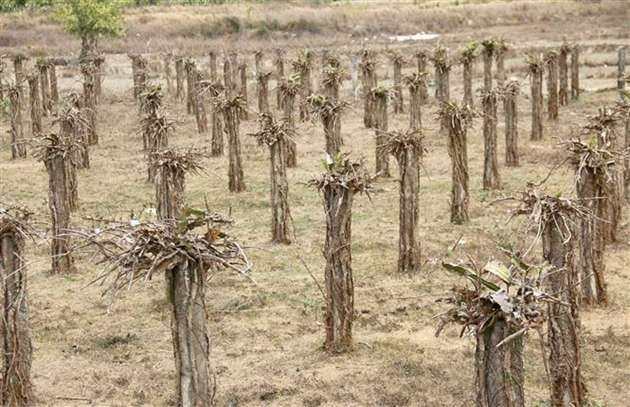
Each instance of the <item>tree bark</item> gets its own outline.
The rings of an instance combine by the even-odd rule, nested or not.
[[[580,50],[578,45],[574,45],[571,50],[571,91],[572,99],[575,100],[579,99],[580,92],[579,75],[579,54]]]
[[[210,383],[211,370],[209,364],[209,339],[207,331],[207,314],[205,300],[205,291],[206,271],[199,265],[190,261],[184,261],[166,272],[167,298],[171,307],[171,329],[176,371],[176,384],[177,406],[185,407],[213,406],[214,390]]]
[[[326,314],[325,318],[326,332],[325,349],[331,353],[340,353],[348,351],[352,346],[352,324],[354,316],[354,291],[351,259],[351,216],[354,191],[337,185],[324,186],[324,198],[326,222],[326,240],[324,249],[326,260],[325,275],[326,297]]]
[[[402,85],[402,57],[396,57],[393,61],[393,71],[394,93],[394,97],[393,101],[394,113],[404,113],[404,107]]]
[[[496,319],[496,321],[477,334],[477,339],[475,355],[475,369],[476,407],[525,407],[524,391],[523,340],[520,336],[497,348],[497,344],[516,332],[504,319]]]
[[[210,79],[214,84],[218,79],[218,71],[217,56],[215,52],[211,50],[208,54],[209,58]]]
[[[427,67],[427,54],[421,51],[416,54],[417,67],[417,71],[419,75],[428,74]],[[420,88],[421,104],[425,104],[428,99],[428,91],[426,81]]]
[[[41,86],[41,114],[46,117],[52,110],[52,106],[50,94],[49,73],[49,65],[44,62],[38,64],[39,74],[39,82]]]
[[[403,273],[408,273],[420,271],[421,262],[420,258],[421,254],[421,250],[420,243],[417,238],[418,233],[419,187],[419,149],[408,147],[402,149],[396,157],[398,162],[400,175],[399,210],[399,249],[398,272]]]
[[[294,108],[295,100],[295,93],[288,91],[284,91],[280,90],[282,97],[283,120],[287,121],[287,125],[291,131],[295,130]],[[293,168],[297,166],[297,145],[295,139],[291,139],[286,141],[286,166],[289,168]]]
[[[472,89],[473,67],[473,61],[474,60],[470,59],[463,62],[463,73],[464,91],[463,104],[471,107],[469,108],[473,108],[474,104],[473,92]]]
[[[257,76],[257,88],[258,94],[257,100],[259,113],[270,113],[269,98],[268,93],[269,95],[268,81],[269,83],[270,73],[266,73],[260,72]]]
[[[3,306],[3,316],[0,322],[0,331],[3,339],[2,343],[3,367],[1,385],[0,402],[3,406],[24,407],[32,405],[33,401],[33,392],[31,378],[32,347],[28,311],[27,278],[24,250],[24,240],[23,235],[13,222],[0,216],[0,286],[2,290]]]
[[[13,59],[14,66],[15,84],[16,89],[17,87],[19,98],[19,106],[26,106],[24,87],[25,80],[24,67],[24,61],[27,59],[22,55],[16,55]]]
[[[582,301],[589,305],[607,303],[607,293],[604,275],[605,269],[604,259],[605,243],[602,216],[605,216],[606,196],[605,192],[600,186],[602,181],[600,171],[585,166],[580,173],[576,173],[576,195],[586,207],[592,211],[593,217],[579,220],[580,230],[580,284],[582,291]]]
[[[558,72],[557,55],[555,52],[551,52],[546,55],[546,60],[548,76],[547,84],[548,96],[548,120],[558,120]]]
[[[174,91],[173,81],[172,74],[171,66],[172,56],[171,54],[168,54],[164,56],[163,63],[164,74],[167,87],[167,91],[169,95],[173,95]]]
[[[495,56],[496,62],[496,80],[498,86],[503,86],[506,80],[505,65],[505,57],[506,49],[500,43],[497,48]]]
[[[555,219],[555,216],[543,225],[542,241],[543,245],[543,257],[555,268],[549,275],[549,292],[553,293],[555,297],[565,304],[550,303],[548,311],[548,323],[549,365],[551,380],[551,406],[556,407],[568,407],[572,406],[581,407],[585,405],[585,389],[581,372],[581,355],[579,337],[579,315],[577,297],[577,282],[578,278],[572,266],[573,247],[572,242],[565,239],[569,232],[561,219]]]
[[[559,77],[559,105],[564,106],[568,104],[569,89],[568,66],[568,55],[570,51],[569,47],[565,43],[560,49],[558,61]]]
[[[57,77],[56,71],[56,67],[54,63],[50,63],[48,70],[49,74],[50,94],[51,101],[55,104],[59,104],[59,93]]]
[[[104,69],[103,66],[105,61],[104,57],[100,56],[96,56],[93,60],[94,68],[94,82],[95,102],[97,105],[100,100],[102,95],[102,86]]]
[[[41,101],[39,94],[39,75],[32,75],[28,77],[29,93],[29,99],[31,103],[31,133],[32,137],[38,136],[42,131],[42,109],[40,105]]]
[[[195,87],[194,83],[195,81],[194,74],[195,66],[193,60],[186,60],[184,64],[184,68],[186,80],[186,110],[188,114],[196,114],[195,97]]]
[[[388,131],[388,96],[387,92],[378,92],[374,92],[373,98],[375,102],[375,129],[376,147],[375,151],[376,161],[376,172],[379,176],[390,177],[389,162],[388,154],[384,152],[382,148],[386,141],[385,133]]]
[[[299,117],[302,122],[310,120],[310,115],[308,107],[307,99],[312,93],[312,82],[311,78],[312,66],[312,53],[308,50],[305,57],[306,62],[304,67],[300,73],[301,84],[300,91],[300,100],[299,109],[300,113]]]
[[[181,212],[184,207],[185,175],[184,170],[166,165],[157,165],[154,169],[155,176],[154,180],[157,205],[157,219],[164,220],[179,221]]]
[[[422,89],[424,82],[423,80],[420,84],[410,84],[408,88],[410,96],[410,105],[409,109],[410,115],[410,128],[413,129],[420,130],[422,127],[422,114],[421,110],[422,102]]]
[[[450,205],[451,213],[451,223],[460,224],[465,223],[469,221],[468,207],[469,199],[469,178],[467,152],[467,137],[465,125],[459,117],[454,116],[442,121],[449,122],[448,129],[448,150],[452,163],[452,184]]]
[[[183,101],[185,97],[184,80],[184,62],[182,57],[176,57],[175,60],[176,82],[176,100]]]
[[[230,106],[223,110],[224,124],[228,142],[229,168],[228,167],[229,189],[230,192],[240,192],[246,189],[242,165],[240,148],[239,125],[240,127],[239,112],[239,108],[235,106]]]
[[[275,63],[276,85],[277,90],[276,95],[277,108],[280,110],[282,109],[282,94],[280,88],[280,83],[283,81],[285,73],[284,62],[284,52],[279,49],[276,52]]]
[[[519,166],[518,132],[518,92],[519,94],[518,82],[511,85],[509,84],[504,93],[505,134],[505,160],[506,166],[511,167]]]
[[[82,70],[84,79],[83,86],[83,106],[85,110],[85,115],[87,122],[87,137],[89,145],[94,145],[98,144],[97,120],[96,99],[94,88],[94,73],[93,75],[94,67],[90,64],[86,64],[82,66]]]
[[[240,79],[240,94],[244,107],[243,109],[240,109],[240,116],[241,120],[248,120],[248,101],[247,78],[247,64],[243,61],[239,67]]]
[[[199,70],[193,67],[194,84],[193,88],[195,109],[194,108],[198,132],[200,134],[206,134],[208,130],[208,126],[207,115],[205,105],[205,98],[202,93],[201,86],[201,74]]]
[[[366,51],[363,54],[361,64],[361,78],[364,100],[364,109],[363,120],[365,128],[370,128],[374,127],[376,123],[375,116],[375,103],[374,96],[371,91],[377,86],[377,79],[375,70],[376,66],[372,56]]]
[[[70,252],[70,244],[67,234],[70,218],[71,204],[70,206],[72,192],[69,179],[67,178],[69,174],[67,170],[69,157],[62,154],[53,154],[45,160],[46,167],[49,177],[49,207],[51,211],[52,219],[52,234],[51,247],[52,269],[52,274],[65,274],[75,272],[74,260]]]
[[[220,111],[218,111],[216,107],[212,107],[211,117],[212,121],[212,132],[211,155],[214,156],[220,156],[224,154],[224,140],[223,136],[224,130],[223,124],[222,115]]]
[[[483,190],[496,189],[501,189],[501,184],[498,166],[497,151],[497,99],[495,91],[491,91],[482,95],[483,113],[484,160],[483,185]]]
[[[492,88],[492,64],[494,53],[493,48],[489,47],[484,47],[482,53],[483,61],[484,91],[489,92]]]
[[[282,137],[270,146],[271,164],[271,196],[272,218],[271,226],[272,230],[272,241],[276,243],[291,244],[290,233],[290,221],[291,217],[288,202],[288,192],[289,190],[286,171],[286,149],[284,140]]]
[[[8,89],[8,94],[10,106],[10,120],[11,126],[10,130],[12,159],[22,158],[26,158],[27,154],[24,136],[22,112],[22,106],[21,99],[19,95],[19,88],[16,86]]]
[[[532,123],[530,139],[534,141],[542,140],[543,136],[543,126],[542,122],[543,110],[543,100],[542,91],[543,73],[542,68],[538,65],[531,64],[529,70],[531,81],[532,118]]]

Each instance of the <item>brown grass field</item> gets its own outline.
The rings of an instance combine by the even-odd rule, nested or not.
[[[166,49],[197,56],[204,67],[207,49],[290,47],[328,47],[344,52],[365,45],[405,49],[432,48],[437,42],[391,44],[381,35],[437,31],[453,53],[470,40],[502,35],[513,47],[506,64],[509,75],[518,77],[522,84],[519,125],[521,167],[503,167],[502,111],[499,107],[499,151],[503,191],[482,191],[483,146],[480,118],[469,132],[469,164],[471,175],[471,223],[461,226],[449,224],[450,163],[435,115],[437,105],[433,97],[422,113],[428,151],[423,161],[420,198],[420,236],[425,263],[422,272],[410,277],[397,275],[398,189],[396,177],[377,180],[371,197],[357,196],[353,211],[353,259],[356,316],[354,332],[355,349],[349,354],[331,357],[323,353],[322,296],[299,259],[303,259],[319,282],[323,279],[324,214],[320,195],[304,183],[322,171],[324,140],[320,123],[298,124],[298,168],[289,169],[290,202],[297,241],[288,247],[270,244],[269,153],[247,135],[256,129],[255,119],[241,123],[241,139],[247,192],[233,195],[227,191],[227,156],[204,160],[205,173],[187,178],[186,200],[190,206],[203,206],[205,197],[213,210],[230,213],[237,221],[230,231],[245,244],[254,266],[255,284],[226,271],[213,277],[208,289],[210,361],[217,377],[219,406],[473,406],[473,338],[459,338],[458,327],[451,327],[435,339],[435,317],[444,307],[434,301],[459,282],[440,268],[441,259],[465,260],[468,255],[484,260],[496,253],[497,242],[524,248],[535,236],[525,231],[524,219],[508,220],[513,204],[490,202],[522,191],[527,181],[541,181],[565,156],[558,142],[576,135],[587,116],[616,100],[616,46],[630,43],[627,1],[578,2],[542,1],[458,1],[407,3],[366,3],[317,6],[286,4],[156,8],[129,11],[127,37],[100,41],[106,56],[105,94],[98,111],[99,144],[91,150],[92,168],[79,173],[80,210],[73,214],[73,227],[90,226],[87,215],[126,219],[154,205],[154,189],[146,180],[146,172],[127,51],[151,52],[153,61]],[[28,244],[30,312],[34,345],[33,376],[38,406],[174,406],[174,369],[168,312],[162,278],[132,288],[111,303],[101,296],[104,287],[88,284],[100,269],[88,253],[78,253],[77,274],[51,277],[46,241]],[[584,309],[581,315],[584,376],[592,406],[627,407],[630,378],[630,292],[628,210],[618,243],[607,249],[606,267],[611,303],[605,308]],[[563,37],[582,44],[581,99],[561,108],[559,123],[545,122],[545,140],[529,142],[530,109],[529,82],[524,73],[524,51],[559,46]],[[25,12],[0,16],[0,54],[19,49],[33,56],[78,54],[79,45],[45,14]],[[25,204],[36,211],[38,220],[49,222],[47,175],[43,165],[32,158],[10,161],[7,115],[0,122],[0,201]],[[526,393],[528,406],[546,406],[549,391],[537,335],[531,334],[525,343]],[[374,170],[374,132],[362,127],[362,104],[357,100],[342,122],[345,150],[357,158],[363,156]],[[208,146],[210,138],[197,134],[193,116],[186,115],[185,106],[167,97],[166,107],[179,123],[169,143],[181,146]],[[573,174],[566,164],[555,170],[543,188],[551,194],[574,195]],[[243,31],[204,37],[202,27],[229,15],[239,17]],[[58,70],[61,90],[80,89],[79,69],[72,65]],[[461,67],[451,72],[451,98],[462,99]],[[275,19],[286,29],[260,34],[255,22]],[[389,83],[392,65],[382,56],[378,71],[380,81]],[[390,129],[404,129],[409,116],[390,113]],[[249,108],[255,113],[255,81],[251,78]],[[312,32],[289,28],[291,21],[302,21]],[[481,64],[477,62],[474,87],[481,87]],[[343,89],[344,98],[353,101],[348,80]],[[393,174],[398,174],[394,158],[390,158]],[[271,52],[265,59],[271,69]],[[407,63],[405,73],[416,69]],[[458,248],[450,249],[461,238]]]

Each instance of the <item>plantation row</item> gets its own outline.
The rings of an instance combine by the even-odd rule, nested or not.
[[[201,170],[200,158],[228,154],[228,190],[237,193],[246,189],[241,153],[241,121],[249,120],[247,64],[234,51],[225,56],[221,76],[216,53],[209,53],[209,74],[200,70],[193,59],[166,55],[161,71],[167,94],[186,105],[187,113],[194,116],[199,133],[212,133],[209,150],[168,148],[174,124],[163,107],[165,95],[160,85],[152,82],[146,56],[130,55],[143,147],[147,160],[147,180],[154,185],[157,219],[148,222],[93,220],[103,225],[97,229],[72,229],[69,220],[79,204],[77,171],[90,169],[90,147],[99,143],[97,108],[102,101],[105,57],[97,56],[81,60],[82,93],[59,91],[55,66],[62,60],[42,59],[27,71],[23,55],[13,57],[14,83],[2,87],[2,96],[8,98],[12,159],[26,158],[28,150],[45,165],[49,177],[50,237],[52,273],[61,274],[75,272],[73,252],[80,246],[91,246],[109,266],[95,280],[108,280],[111,294],[163,272],[165,276],[175,357],[178,406],[211,406],[215,395],[210,366],[205,295],[208,272],[229,268],[247,277],[252,265],[238,241],[225,231],[232,220],[206,209],[189,208],[185,202],[185,177]],[[328,51],[321,56],[321,70],[315,71],[314,53],[306,50],[290,61],[291,73],[285,73],[285,54],[276,53],[273,72],[266,71],[262,52],[254,53],[258,131],[251,136],[270,153],[271,238],[275,243],[290,244],[292,240],[287,169],[297,166],[296,120],[320,120],[325,134],[326,171],[308,184],[322,192],[326,220],[325,261],[325,350],[334,354],[351,350],[354,307],[351,242],[352,203],[356,194],[369,193],[375,177],[390,177],[389,156],[398,160],[400,212],[398,272],[407,274],[421,271],[421,248],[418,238],[419,174],[424,148],[423,122],[429,103],[429,62],[433,63],[440,134],[447,138],[452,177],[450,221],[459,225],[469,221],[469,182],[467,132],[473,120],[480,117],[483,122],[484,158],[483,189],[501,189],[497,145],[498,102],[504,105],[506,166],[519,166],[518,109],[520,83],[506,78],[503,60],[508,45],[500,40],[469,44],[455,59],[442,46],[415,54],[416,72],[403,76],[404,57],[394,52],[388,55],[393,69],[392,87],[378,82],[376,51],[365,50],[350,78],[360,76],[364,126],[375,130],[375,175],[370,175],[363,161],[352,161],[345,152],[341,117],[350,104],[340,96],[347,73],[339,57]],[[457,288],[444,301],[450,306],[440,317],[438,333],[446,323],[459,323],[476,336],[475,373],[476,400],[479,406],[524,406],[523,334],[548,324],[546,359],[553,406],[585,406],[588,402],[581,372],[579,308],[608,302],[603,261],[607,244],[616,241],[624,202],[630,192],[630,104],[624,99],[588,118],[582,136],[561,145],[575,172],[576,198],[548,196],[536,185],[527,185],[514,214],[526,216],[536,236],[530,248],[542,242],[543,260],[526,259],[529,253],[504,249],[508,262],[489,261],[485,266],[443,263],[444,268],[470,280],[473,288]],[[4,295],[2,402],[7,405],[26,406],[33,398],[30,369],[32,354],[27,309],[25,240],[39,233],[29,220],[30,210],[14,205],[5,205],[0,211],[0,261]],[[559,49],[525,57],[531,83],[531,141],[543,139],[543,76],[547,74],[547,120],[559,120],[560,107],[579,97],[579,47],[566,44]],[[463,64],[464,96],[461,104],[450,99],[449,73],[456,63]],[[483,88],[478,100],[473,95],[473,65],[480,53],[483,60]],[[409,129],[390,131],[388,123],[388,113],[409,113]],[[271,109],[269,80],[277,80],[275,109]],[[54,130],[42,128],[42,115],[52,115]],[[26,138],[24,114],[29,110],[31,137]],[[624,93],[624,72],[620,62],[619,90]],[[312,81],[318,71],[321,83],[315,93]]]

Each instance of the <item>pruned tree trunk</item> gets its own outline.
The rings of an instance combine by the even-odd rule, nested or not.
[[[606,182],[604,174],[592,168],[584,167],[576,174],[576,194],[585,207],[591,210],[593,217],[579,219],[580,232],[579,236],[580,262],[580,285],[582,289],[582,301],[589,305],[607,303],[607,293],[604,275],[605,269],[604,258],[605,246],[604,225],[606,202],[607,197],[604,189],[600,187]]]
[[[360,65],[361,69],[361,77],[364,100],[364,109],[363,120],[365,128],[371,128],[376,125],[375,112],[375,102],[372,90],[377,87],[376,66],[375,62],[368,50],[363,52],[362,60]]]
[[[224,154],[224,140],[223,136],[224,130],[222,114],[217,108],[213,106],[211,114],[212,124],[212,131],[211,154],[213,156],[220,156]]]
[[[259,113],[270,113],[269,98],[269,91],[268,84],[270,76],[270,73],[266,73],[260,72],[257,76],[257,93],[258,91],[257,100]]]
[[[549,302],[548,319],[549,367],[551,379],[551,405],[556,407],[585,406],[585,389],[581,372],[581,356],[579,334],[579,318],[577,289],[578,277],[573,267],[573,249],[571,240],[567,241],[566,237],[571,235],[565,223],[554,216],[543,224],[542,239],[544,259],[550,263],[555,269],[549,273],[548,281],[550,290],[560,302]]]
[[[244,108],[240,109],[240,116],[241,120],[248,120],[248,109],[247,111],[248,103],[247,76],[247,64],[243,61],[239,67],[240,79],[240,94]]]
[[[0,320],[0,332],[2,332],[2,374],[0,402],[3,406],[22,407],[33,405],[33,388],[31,380],[31,367],[33,347],[31,341],[28,310],[27,279],[23,231],[11,219],[0,216],[0,286],[2,290],[2,296],[3,314]]]
[[[385,142],[385,134],[388,130],[388,92],[377,89],[373,91],[373,97],[375,104],[375,129],[376,147],[375,151],[376,161],[376,172],[379,176],[388,177],[390,176],[389,165],[389,159],[388,154],[383,151],[383,146]]]
[[[87,137],[89,145],[94,145],[98,144],[97,122],[96,99],[94,88],[94,74],[93,76],[94,66],[91,64],[87,63],[82,65],[82,71],[84,79],[83,86],[83,106],[85,110],[84,116],[85,116],[87,123]]]
[[[625,80],[626,78],[625,73],[627,50],[627,46],[623,46],[618,49],[618,62],[617,83],[617,87],[619,94],[619,96],[622,101],[625,100]]]
[[[287,88],[286,81],[282,83],[280,91],[282,96],[282,102],[283,120],[285,120],[290,130],[294,132],[295,128],[294,108],[295,102],[295,91],[291,88]],[[286,147],[287,150],[286,155],[286,164],[288,168],[293,168],[297,166],[297,142],[293,139],[287,140]]]
[[[208,52],[209,60],[210,79],[214,84],[218,79],[218,71],[217,56],[215,52],[213,51]]]
[[[472,89],[473,67],[473,59],[463,61],[463,75],[464,89],[463,104],[470,106],[472,109],[474,105],[473,91]]]
[[[534,141],[542,140],[543,136],[543,124],[542,120],[543,114],[543,100],[542,89],[543,75],[542,66],[539,64],[529,64],[529,71],[531,83],[532,118],[532,123],[530,139]]]
[[[186,110],[188,114],[196,114],[195,97],[195,75],[194,70],[196,69],[194,63],[191,59],[187,59],[184,64],[184,68],[186,80]]]
[[[224,85],[225,96],[228,98],[234,96],[234,88],[232,74],[232,66],[229,58],[225,58],[224,61],[223,71]]]
[[[502,318],[497,318],[482,330],[478,330],[476,337],[475,366],[476,407],[525,407],[524,384],[523,349],[523,340],[521,335],[498,347],[496,346],[516,331]]]
[[[495,58],[496,60],[496,80],[498,86],[503,86],[506,80],[505,65],[505,54],[507,50],[503,45],[499,44],[496,50]]]
[[[448,111],[442,113],[442,121],[446,123],[448,131],[448,151],[452,164],[452,182],[450,206],[450,223],[461,224],[469,221],[468,207],[469,201],[469,177],[467,153],[467,135],[466,124],[463,117],[455,112]]]
[[[239,125],[240,127],[239,112],[240,108],[232,103],[231,105],[223,109],[224,124],[228,142],[229,168],[228,167],[229,189],[230,192],[240,192],[246,189],[242,164],[240,148]]]
[[[425,75],[428,73],[427,68],[427,56],[426,52],[421,51],[421,52],[416,53],[417,69],[418,75]],[[421,104],[425,104],[428,99],[428,94],[427,83],[425,82],[421,87],[420,91],[421,99]]]
[[[579,54],[580,50],[578,45],[574,45],[571,49],[571,95],[573,100],[579,99],[580,92],[579,75]]]
[[[66,138],[73,141],[76,146],[74,160],[77,169],[86,169],[90,167],[89,148],[89,144],[87,139],[86,126],[86,122],[84,116],[81,111],[81,106],[77,98],[72,105],[65,108],[58,119],[59,123],[61,137]]]
[[[325,320],[326,330],[325,349],[331,353],[340,353],[348,351],[352,346],[352,325],[354,317],[354,291],[351,258],[351,216],[354,191],[350,188],[344,188],[337,185],[324,186],[324,199],[326,222],[326,238],[324,251],[326,260],[325,275],[326,297],[326,313]]]
[[[278,110],[282,110],[282,93],[280,89],[280,84],[284,79],[285,74],[284,61],[284,53],[282,49],[277,49],[276,52],[275,63],[276,85],[277,92],[276,93],[276,101]]]
[[[564,106],[568,104],[569,89],[568,66],[568,55],[571,49],[565,43],[560,49],[558,60],[559,78],[559,105]]]
[[[209,340],[207,332],[207,317],[205,299],[206,270],[199,264],[191,260],[181,260],[171,268],[166,270],[165,274],[167,299],[171,307],[171,327],[176,373],[176,389],[177,405],[183,407],[213,406],[214,389],[210,381],[211,370],[209,364]],[[156,175],[155,181],[158,219],[179,221],[184,207],[185,171],[179,166],[154,163]]]
[[[408,88],[409,89],[410,101],[409,111],[410,113],[410,128],[418,130],[422,128],[422,114],[421,110],[422,102],[422,88],[424,81],[420,82],[422,83],[416,84],[410,84]]]
[[[488,92],[484,92],[482,97],[483,113],[483,126],[484,148],[484,161],[483,184],[483,189],[501,189],[501,184],[498,166],[497,149],[497,99],[496,92],[492,91]]]
[[[13,58],[15,81],[15,87],[17,88],[19,99],[19,105],[23,107],[26,103],[25,99],[24,88],[25,79],[24,68],[24,62],[27,58],[22,55],[18,54]]]
[[[307,51],[305,57],[305,63],[301,73],[300,71],[300,78],[301,82],[300,91],[299,117],[302,122],[310,120],[310,115],[308,107],[307,99],[312,93],[312,81],[311,77],[312,67],[312,53],[309,51]]]
[[[519,166],[518,130],[518,102],[519,86],[518,82],[509,82],[504,89],[503,94],[505,121],[505,162],[506,166],[511,167]]]
[[[402,88],[402,58],[398,56],[393,59],[393,67],[394,97],[393,101],[394,113],[403,113],[404,109],[403,95]]]
[[[548,76],[547,80],[548,102],[548,120],[558,120],[558,73],[557,54],[554,52],[549,52],[546,57],[546,61]]]
[[[184,62],[183,58],[179,56],[175,58],[176,83],[176,99],[182,102],[185,98],[184,79],[185,72],[184,71]]]
[[[484,47],[482,52],[483,62],[483,69],[484,85],[483,89],[486,93],[492,90],[492,64],[494,53],[494,48],[490,47]]]
[[[41,134],[42,130],[42,109],[40,105],[41,101],[39,94],[39,76],[35,74],[28,77],[29,93],[29,98],[31,105],[31,131],[32,137],[36,137],[37,135]]]
[[[48,70],[49,74],[50,94],[51,101],[55,104],[59,104],[59,93],[57,77],[56,71],[56,67],[54,63],[50,63]]]
[[[410,146],[401,149],[396,156],[398,162],[400,178],[399,207],[399,247],[398,272],[403,273],[410,273],[419,271],[421,264],[421,249],[418,236],[419,188],[419,172],[421,148],[414,148]]]
[[[624,157],[624,188],[625,200],[630,203],[630,157]],[[630,107],[629,105],[623,115],[624,125],[624,144],[626,151],[630,151]]]
[[[436,99],[440,102],[448,102],[450,99],[450,67],[442,66],[444,67],[436,67],[435,75],[436,81]]]
[[[193,90],[194,92],[195,116],[198,130],[199,134],[206,134],[208,130],[207,116],[206,112],[205,103],[205,99],[201,89],[201,74],[198,69],[194,68],[193,72],[194,78],[194,86]]]
[[[52,105],[50,95],[49,73],[48,64],[44,62],[40,62],[37,66],[39,70],[39,82],[41,86],[41,112],[43,116],[47,116],[51,111]]]
[[[97,105],[101,98],[102,94],[102,87],[104,68],[103,68],[105,60],[103,56],[97,56],[93,59],[94,69],[94,83],[95,101]]]
[[[10,88],[7,90],[10,106],[10,125],[11,147],[12,159],[22,158],[26,158],[27,154],[24,136],[21,99],[19,93],[19,88],[16,86]]]
[[[173,56],[170,54],[166,54],[164,57],[163,62],[163,66],[165,79],[167,87],[167,91],[169,95],[173,95],[174,91],[173,80],[172,76],[171,63]]]
[[[209,364],[209,356],[210,344],[207,329],[207,314],[205,300],[206,272],[202,266],[190,261],[184,261],[166,272],[167,298],[171,307],[171,331],[175,360],[177,406],[186,407],[212,406],[215,392],[211,382],[211,370]]]
[[[230,80],[231,87],[230,91],[233,95],[237,94],[238,69],[239,64],[238,63],[238,55],[236,51],[230,51],[228,54],[228,58],[230,62],[230,66],[231,70],[230,69],[231,81]]]
[[[52,229],[51,248],[52,270],[52,274],[65,274],[75,272],[74,258],[70,252],[70,243],[67,233],[69,225],[71,208],[72,192],[69,177],[68,166],[73,164],[66,162],[71,159],[71,155],[52,153],[45,158],[45,164],[49,178],[49,193],[48,202],[52,217]]]

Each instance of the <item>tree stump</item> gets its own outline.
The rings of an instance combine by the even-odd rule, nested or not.
[[[484,190],[500,189],[501,185],[500,176],[498,167],[497,150],[497,92],[492,90],[488,92],[484,90],[482,95],[483,117],[484,156],[483,187]]]
[[[239,66],[240,82],[240,95],[243,103],[243,107],[240,111],[240,120],[248,120],[248,101],[247,78],[247,65],[244,60]]]
[[[40,78],[38,74],[32,74],[27,76],[27,79],[29,87],[29,98],[31,105],[31,133],[32,137],[38,136],[42,131],[42,109],[40,105],[41,101],[39,94],[39,80]]]
[[[18,86],[13,86],[6,90],[8,96],[10,107],[9,116],[10,114],[10,129],[11,147],[12,159],[22,158],[26,158],[27,154],[26,147],[26,142],[24,136],[22,109],[22,99],[20,97],[20,91]]]
[[[46,117],[52,110],[52,105],[50,93],[49,72],[49,65],[46,61],[40,60],[36,63],[36,67],[39,71],[39,82],[41,86],[41,114]]]
[[[349,351],[352,347],[352,325],[354,317],[354,289],[351,256],[351,223],[353,198],[355,194],[368,190],[371,178],[365,173],[361,163],[352,163],[345,158],[337,157],[331,160],[327,166],[327,172],[319,179],[313,180],[309,183],[324,193],[324,210],[326,218],[326,238],[324,252],[326,263],[325,272],[326,312],[325,316],[326,336],[324,347],[327,352],[336,354]]]
[[[372,98],[375,103],[375,132],[376,146],[375,150],[376,164],[376,172],[377,176],[390,177],[388,154],[384,151],[383,147],[386,141],[386,137],[385,135],[388,130],[388,99],[390,95],[389,90],[383,87],[379,87],[372,89]]]
[[[278,110],[282,110],[282,93],[280,89],[280,85],[284,79],[285,73],[284,50],[278,48],[275,53],[274,66],[275,64],[276,86],[276,101]]]
[[[428,56],[426,51],[422,50],[415,53],[417,68],[417,73],[420,75],[428,75],[427,64]],[[425,104],[428,99],[428,92],[427,83],[425,82],[422,86],[420,90],[421,98],[421,104]]]
[[[497,41],[491,39],[489,40],[485,40],[481,42],[482,47],[483,67],[484,84],[483,91],[489,92],[492,88],[492,66],[493,58],[495,55],[495,51],[497,47]]]
[[[371,90],[377,87],[376,66],[375,56],[372,51],[367,50],[363,50],[360,64],[361,78],[364,101],[364,109],[363,120],[365,128],[371,128],[376,125],[375,112],[375,101]]]
[[[558,54],[554,51],[549,51],[545,57],[545,61],[548,75],[547,80],[548,102],[548,120],[558,120]]]
[[[271,230],[272,240],[274,243],[291,244],[290,231],[290,227],[291,217],[288,202],[288,197],[289,189],[286,171],[286,143],[290,136],[291,130],[285,121],[277,123],[269,113],[264,113],[259,116],[261,129],[253,135],[256,139],[259,145],[264,145],[268,147],[270,152],[270,166],[271,206],[272,210],[271,225]]]
[[[527,59],[528,68],[531,84],[532,121],[531,127],[530,140],[535,141],[542,140],[543,136],[543,126],[542,122],[543,112],[543,92],[542,94],[543,78],[544,62],[540,56],[529,56]]]
[[[2,346],[2,383],[0,395],[0,401],[2,405],[19,407],[33,405],[34,399],[31,378],[32,347],[29,322],[28,308],[27,275],[24,248],[24,236],[27,235],[26,217],[21,214],[13,215],[12,211],[0,208],[0,285],[2,292],[3,315],[0,321],[0,331],[3,337]]]
[[[405,132],[394,132],[388,133],[384,149],[398,160],[400,186],[399,195],[399,248],[398,273],[412,273],[420,270],[421,262],[421,248],[418,240],[419,182],[420,161],[424,151],[422,144],[422,135],[418,129],[412,128]]]
[[[404,62],[404,58],[401,55],[394,53],[391,57],[393,65],[393,106],[395,114],[404,112],[404,107],[402,87],[402,67]]]
[[[240,192],[246,190],[242,165],[239,130],[240,124],[240,109],[242,109],[240,96],[236,96],[215,101],[216,105],[223,114],[225,130],[227,136],[229,165],[228,169],[229,189],[230,192]]]
[[[452,165],[452,183],[450,205],[450,210],[451,214],[450,219],[451,223],[460,224],[465,223],[469,221],[468,207],[469,201],[469,177],[467,153],[467,129],[470,125],[471,121],[471,114],[470,109],[466,106],[460,106],[452,102],[450,103],[442,103],[439,114],[441,117],[441,121],[447,125],[448,145],[448,150]]]
[[[84,78],[83,85],[83,106],[85,110],[84,116],[85,115],[87,122],[87,137],[89,145],[97,145],[99,140],[97,129],[97,124],[96,97],[94,89],[94,65],[88,62],[81,64],[81,70]]]
[[[579,75],[579,54],[580,50],[579,45],[576,44],[571,47],[571,95],[573,100],[579,99],[580,92]]]
[[[287,124],[292,133],[295,133],[295,123],[294,112],[295,98],[299,91],[300,85],[298,79],[293,76],[287,80],[281,81],[279,91],[282,97],[282,109],[283,119]],[[297,145],[295,139],[288,139],[286,145],[287,151],[286,153],[287,167],[292,168],[297,167]]]
[[[511,167],[519,166],[518,130],[518,98],[520,86],[519,81],[509,81],[501,90],[501,94],[504,103],[505,125],[505,162],[506,166]]]
[[[410,115],[410,129],[420,130],[422,126],[422,91],[423,87],[426,87],[426,73],[422,74],[414,73],[405,77],[404,80],[408,87],[410,96],[410,105],[409,109]]]
[[[559,82],[559,104],[562,106],[568,105],[569,93],[569,85],[568,62],[568,57],[571,50],[570,46],[565,42],[564,42],[560,48],[558,56]]]
[[[178,55],[175,59],[176,83],[176,99],[182,102],[185,98],[184,80],[185,76],[184,67],[184,58]]]

